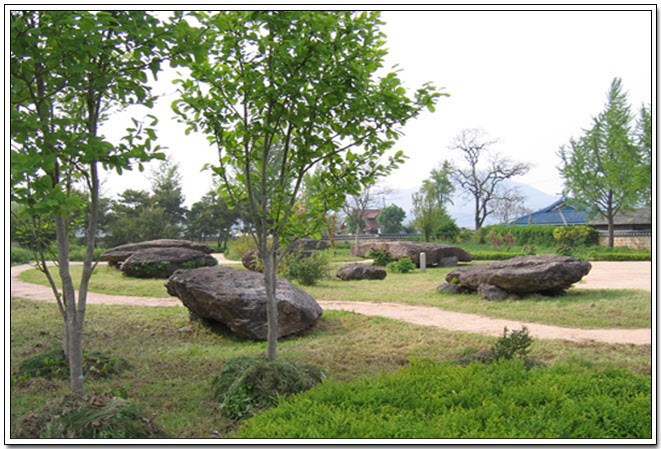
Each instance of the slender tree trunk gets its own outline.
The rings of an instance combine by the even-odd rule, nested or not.
[[[614,246],[614,221],[612,211],[609,211],[607,215],[608,231],[608,247],[613,248]]]
[[[278,326],[278,314],[276,296],[276,273],[277,269],[276,262],[276,250],[275,245],[269,245],[266,243],[262,251],[263,257],[264,278],[266,294],[267,332],[267,360],[272,361],[276,360],[276,350],[279,331]]]
[[[335,232],[336,216],[334,215],[329,216],[331,217],[327,217],[326,224],[327,222],[328,229],[329,243],[334,255],[338,254],[337,253],[335,238]]]
[[[476,230],[480,229],[481,225],[480,214],[480,208],[479,199],[476,198],[475,203],[475,230]]]
[[[76,301],[74,285],[70,274],[68,229],[65,217],[56,215],[55,220],[58,254],[58,259],[59,271],[62,283],[62,289],[63,301],[65,309],[65,324],[63,348],[67,359],[69,361],[70,383],[73,393],[84,396],[84,389],[82,369],[82,348],[81,344],[82,330],[82,325],[76,312]]]

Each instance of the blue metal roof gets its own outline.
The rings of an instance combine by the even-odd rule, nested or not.
[[[564,197],[544,209],[519,217],[509,224],[522,226],[529,225],[583,225],[587,224],[588,211],[576,209],[573,205],[569,204],[569,198]]]

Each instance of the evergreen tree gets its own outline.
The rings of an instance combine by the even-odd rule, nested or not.
[[[611,84],[604,110],[593,121],[593,126],[577,139],[571,139],[569,146],[562,146],[559,154],[562,160],[560,172],[565,181],[564,194],[573,197],[574,202],[594,215],[599,214],[604,216],[608,224],[608,246],[613,247],[614,228],[613,223],[615,215],[622,210],[629,210],[643,201],[647,187],[644,183],[646,178],[640,175],[642,167],[645,163],[644,151],[636,144],[634,131],[632,128],[633,116],[627,101],[627,94],[623,92],[621,79],[615,78]]]

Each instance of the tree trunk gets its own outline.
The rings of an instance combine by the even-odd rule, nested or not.
[[[475,203],[475,230],[476,230],[480,229],[481,225],[480,214],[480,208],[479,199],[476,198]]]
[[[82,396],[84,395],[84,389],[82,369],[82,348],[81,344],[82,330],[82,323],[80,323],[76,312],[76,304],[75,291],[70,273],[69,260],[69,250],[68,229],[65,217],[57,215],[54,217],[56,229],[56,236],[58,251],[58,258],[59,272],[62,283],[62,293],[65,310],[65,323],[63,349],[66,357],[69,363],[70,383],[73,393]]]
[[[608,247],[613,248],[614,246],[614,219],[612,211],[609,210],[607,214],[608,232]]]
[[[276,351],[278,335],[278,314],[276,296],[276,273],[277,269],[276,262],[276,250],[275,245],[269,245],[266,243],[261,251],[263,255],[263,263],[265,287],[266,292],[267,334],[267,360],[272,361],[276,360]]]

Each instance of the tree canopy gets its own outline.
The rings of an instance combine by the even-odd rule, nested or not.
[[[604,110],[592,121],[592,125],[580,138],[570,139],[569,145],[562,146],[559,155],[562,161],[560,172],[564,180],[564,195],[572,197],[574,203],[590,212],[592,216],[602,214],[608,223],[609,237],[609,246],[613,247],[613,219],[618,212],[631,209],[636,206],[649,201],[651,190],[651,127],[648,117],[649,113],[643,106],[637,127],[632,126],[634,118],[620,79],[616,77],[612,82],[608,92]]]
[[[357,193],[403,161],[403,152],[387,155],[401,132],[401,126],[427,108],[431,108],[439,94],[430,84],[418,89],[411,98],[395,72],[376,78],[386,52],[378,12],[322,11],[230,11],[217,13],[195,13],[208,38],[208,56],[190,64],[191,77],[179,80],[181,99],[172,106],[191,131],[204,133],[219,150],[219,163],[212,168],[222,181],[220,191],[235,204],[245,204],[252,219],[255,240],[263,258],[267,300],[268,341],[267,357],[274,360],[277,337],[277,311],[275,307],[275,277],[278,249],[299,237],[315,233],[326,210],[337,210],[347,194]],[[301,208],[300,193],[304,175],[320,166],[319,200],[308,198],[306,208]]]
[[[140,163],[159,156],[159,148],[153,145],[155,118],[151,117],[145,124],[137,120],[119,144],[114,145],[98,134],[99,124],[108,118],[108,111],[132,104],[141,104],[151,108],[154,100],[147,82],[149,72],[155,77],[163,61],[172,54],[171,32],[178,27],[166,28],[158,19],[143,11],[12,11],[10,21],[11,201],[21,205],[23,216],[50,215],[54,218],[58,253],[58,267],[62,282],[62,294],[52,280],[42,257],[41,267],[49,278],[65,324],[63,349],[69,361],[71,387],[75,393],[84,394],[81,343],[86,304],[87,287],[92,271],[92,262],[99,207],[99,189],[98,166],[119,171],[130,169],[132,162]],[[75,181],[80,181],[88,191],[89,207],[86,249],[83,273],[77,297],[69,271],[69,229],[71,216],[82,208],[81,196],[72,194]]]

